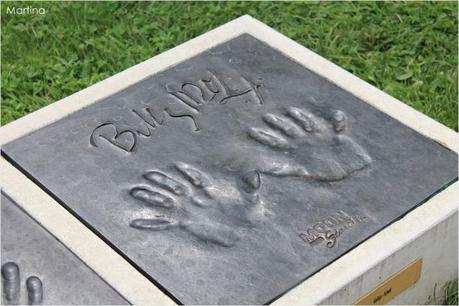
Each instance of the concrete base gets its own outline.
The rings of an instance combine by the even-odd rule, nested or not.
[[[385,280],[419,257],[423,258],[423,265],[420,279],[410,288],[389,302],[391,304],[397,305],[404,304],[425,304],[434,293],[436,297],[441,297],[443,293],[442,289],[446,282],[453,279],[458,278],[458,213],[456,212],[435,226],[429,229],[415,240],[411,242],[372,268],[320,302],[320,304],[352,304],[359,298]]]

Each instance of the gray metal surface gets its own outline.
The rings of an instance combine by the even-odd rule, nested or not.
[[[457,177],[457,156],[450,151],[406,127],[249,35],[243,35],[149,78],[118,93],[3,147],[3,154],[47,190],[175,298],[184,303],[211,304],[268,303],[421,203]]]
[[[73,304],[82,305],[125,305],[129,303],[49,233],[17,206],[7,197],[1,194],[1,246],[2,286],[3,291],[2,304],[10,304],[33,305],[37,304],[56,305],[69,305]]]

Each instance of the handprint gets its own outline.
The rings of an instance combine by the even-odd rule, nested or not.
[[[154,207],[156,211],[164,210],[168,214],[159,214],[146,218],[139,218],[130,222],[131,227],[145,230],[160,231],[176,229],[185,231],[203,241],[227,247],[232,246],[239,240],[238,230],[242,228],[249,228],[253,226],[268,214],[258,193],[261,184],[259,172],[251,171],[240,177],[235,182],[215,180],[200,170],[186,163],[178,163],[174,166],[177,171],[175,176],[155,170],[146,172],[143,176],[150,184],[134,186],[130,191],[131,196],[149,207]]]
[[[20,271],[18,265],[14,262],[8,262],[3,264],[1,269],[3,288],[3,296],[6,303],[10,305],[21,304],[20,301],[20,285],[21,287]],[[41,280],[35,276],[29,276],[26,281],[26,287],[28,294],[28,305],[34,305],[41,304],[43,297],[43,288]]]
[[[293,176],[326,181],[340,180],[354,172],[360,170],[369,165],[372,161],[366,150],[345,134],[347,127],[347,119],[345,113],[338,110],[323,118],[301,109],[289,106],[284,115],[267,114],[262,118],[269,127],[261,128],[251,128],[248,133],[251,138],[271,149],[275,152],[264,160],[259,170],[263,173],[280,176]]]

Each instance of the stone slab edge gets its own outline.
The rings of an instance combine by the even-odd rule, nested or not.
[[[414,285],[408,288],[399,295],[390,300],[387,304],[400,305],[424,305],[432,296],[441,297],[444,295],[444,290],[443,285],[448,281],[458,277],[458,212],[456,212],[422,234],[383,260],[360,276],[354,279],[334,293],[319,303],[323,305],[353,304],[360,298],[397,273],[405,267],[419,258],[422,258],[422,268],[420,277]]]
[[[299,63],[409,127],[455,152],[459,152],[459,137],[457,133],[362,80],[248,15],[245,15],[204,34],[63,99],[6,125],[0,128],[0,145],[10,142],[44,126],[48,125],[152,75],[244,33],[248,33],[282,52]],[[18,170],[2,159],[1,164],[0,185],[11,198],[90,266],[97,273],[133,304],[154,304],[169,305],[175,303],[164,294],[107,245]],[[454,201],[459,194],[459,184],[455,183],[403,218],[385,229],[308,279],[275,301],[275,305],[288,305],[292,303],[317,304],[383,260],[427,231],[458,210],[459,202]]]

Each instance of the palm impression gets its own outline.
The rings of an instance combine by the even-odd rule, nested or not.
[[[239,229],[253,227],[264,218],[269,215],[258,193],[261,184],[260,175],[257,171],[250,171],[237,178],[235,182],[216,180],[197,168],[185,163],[175,163],[176,174],[164,173],[157,170],[147,171],[143,176],[149,185],[138,185],[130,190],[130,195],[142,203],[154,209],[154,215],[147,218],[139,218],[131,221],[130,226],[137,229],[156,231],[161,231],[177,229],[185,231],[202,241],[228,247],[234,245],[239,239]],[[164,212],[162,215],[157,212]]]
[[[262,128],[252,128],[248,131],[248,135],[257,142],[272,150],[258,170],[263,173],[280,176],[292,176],[325,181],[331,181],[340,180],[352,173],[368,166],[372,161],[366,150],[345,134],[348,127],[347,118],[344,112],[338,110],[323,118],[305,110],[293,107],[288,107],[284,114],[280,115],[269,113],[262,117],[267,126]]]

